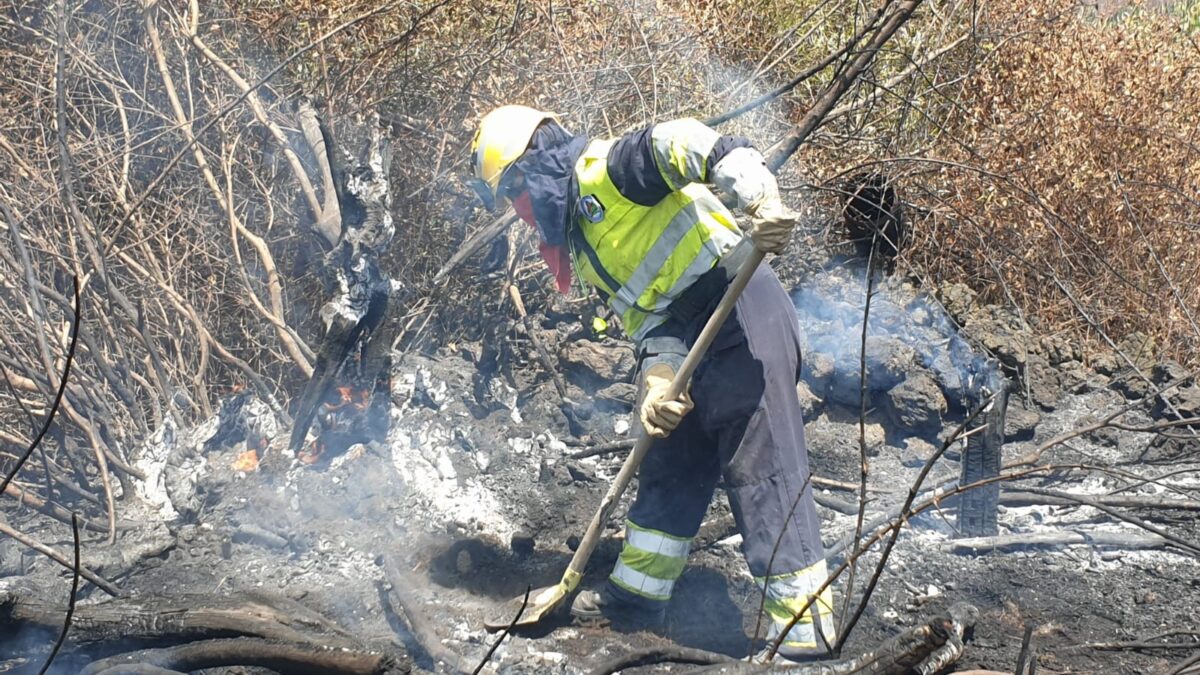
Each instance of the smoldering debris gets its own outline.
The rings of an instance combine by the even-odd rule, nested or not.
[[[941,305],[904,280],[878,272],[865,337],[865,379],[871,406],[882,408],[894,426],[916,435],[937,436],[946,418],[961,415],[978,403],[982,383],[999,378],[999,363],[968,342]],[[807,389],[815,399],[857,409],[859,405],[864,309],[867,289],[865,264],[843,261],[805,279],[792,295],[802,329],[804,364],[802,377]]]

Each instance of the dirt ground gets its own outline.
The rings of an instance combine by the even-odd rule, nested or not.
[[[458,345],[431,356],[407,355],[396,364],[390,436],[313,468],[280,458],[246,474],[231,467],[245,443],[201,452],[212,425],[157,439],[142,452],[142,461],[159,469],[125,518],[144,524],[123,534],[114,548],[88,543],[84,561],[134,595],[181,591],[234,595],[261,591],[285,595],[331,618],[371,645],[404,645],[420,670],[471,671],[493,640],[481,622],[513,610],[508,603],[527,589],[556,582],[623,454],[570,459],[587,441],[602,443],[628,438],[628,386],[615,386],[630,373],[605,373],[565,364],[571,388],[594,400],[581,438],[572,436],[552,386],[531,355],[518,349],[515,361],[489,375],[477,365],[483,345]],[[979,622],[957,669],[986,668],[1012,672],[1029,626],[1041,673],[1155,673],[1188,656],[1186,648],[1103,651],[1085,644],[1134,640],[1174,630],[1195,631],[1200,597],[1200,568],[1195,557],[1175,549],[1127,550],[1086,545],[973,555],[953,553],[954,511],[951,504],[910,520],[844,653],[852,656],[958,600],[980,608]],[[583,673],[604,660],[641,647],[674,643],[741,657],[751,652],[760,597],[742,563],[723,494],[717,495],[701,541],[671,603],[668,624],[656,633],[619,633],[607,628],[574,626],[563,612],[538,629],[514,635],[499,648],[485,673]],[[1147,433],[1107,428],[1046,451],[1043,462],[1103,465],[1127,473],[1072,472],[1023,483],[1094,495],[1132,485],[1132,476],[1171,476],[1126,492],[1175,498],[1196,490],[1200,459],[1195,440],[1164,442]],[[1016,458],[1052,438],[1128,403],[1115,379],[1072,361],[1055,364],[1057,397],[1051,406],[1038,406],[1018,391],[1012,403],[1025,427],[1011,431],[1004,459]],[[866,418],[874,438],[867,521],[902,501],[928,449],[958,421],[949,405],[937,429],[917,433],[897,425],[895,411],[881,403]],[[858,415],[828,399],[812,403],[807,428],[812,469],[821,478],[858,482]],[[1001,506],[1000,533],[1140,531],[1089,507]],[[8,545],[0,549],[0,585],[35,578],[48,589],[65,589],[62,569]],[[1131,511],[1186,539],[1200,541],[1195,511]],[[618,517],[590,564],[584,587],[601,585],[620,548]],[[853,535],[855,517],[819,506],[828,550]],[[426,652],[430,635],[415,635],[406,612],[417,612],[435,629],[439,649],[458,656],[458,663],[439,663]],[[61,548],[62,529],[25,513],[21,526]],[[934,467],[926,485],[960,473],[953,451]],[[60,657],[57,672],[74,672],[80,655],[104,650],[94,645]],[[541,324],[548,341],[577,331],[578,327],[548,319]],[[877,560],[877,551],[862,557],[854,604]],[[1129,427],[1154,423],[1148,411],[1136,409],[1123,419]],[[619,362],[621,345],[609,339],[597,347]],[[835,586],[837,606],[846,608],[844,577]],[[856,504],[854,492],[824,493]],[[81,602],[100,600],[92,588]]]

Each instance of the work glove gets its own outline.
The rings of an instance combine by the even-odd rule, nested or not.
[[[750,217],[751,221],[749,236],[757,248],[765,253],[778,253],[784,249],[790,239],[791,233],[799,219],[799,214],[793,211],[783,204],[777,192],[771,190],[744,208]]]
[[[644,393],[639,411],[642,424],[647,433],[654,438],[665,438],[679,425],[683,418],[695,405],[686,391],[677,399],[667,401],[666,396],[676,372],[668,363],[655,363],[646,369],[643,377]]]

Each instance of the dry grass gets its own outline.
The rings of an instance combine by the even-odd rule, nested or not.
[[[1150,334],[1167,354],[1194,365],[1200,360],[1200,135],[1195,121],[1200,118],[1200,49],[1175,18],[1147,11],[1117,23],[1099,21],[1051,2],[1022,2],[1019,11],[1005,11],[989,18],[1014,36],[1002,42],[982,45],[991,55],[962,86],[961,114],[947,117],[948,132],[966,145],[944,143],[944,158],[971,168],[942,167],[917,199],[927,200],[931,216],[923,220],[913,262],[940,279],[968,280],[994,301],[1014,301],[1046,332],[1068,332],[1102,344],[1136,330]]]

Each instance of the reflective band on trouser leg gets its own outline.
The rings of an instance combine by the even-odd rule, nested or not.
[[[626,540],[610,581],[619,587],[637,595],[654,600],[665,601],[669,599],[675,582],[683,572],[691,545],[691,539],[672,536],[659,531],[639,527],[631,521],[627,521]]]
[[[823,560],[800,571],[767,577],[765,609],[771,620],[771,626],[767,639],[772,642],[791,621],[793,617],[807,602],[811,594],[828,578],[826,564]],[[824,649],[826,641],[832,644],[835,639],[832,617],[832,594],[827,587],[792,628],[781,646],[796,649]],[[815,633],[812,619],[814,609],[820,619],[820,627],[824,637],[824,641]],[[764,584],[764,578],[756,576],[755,580],[761,589]]]

